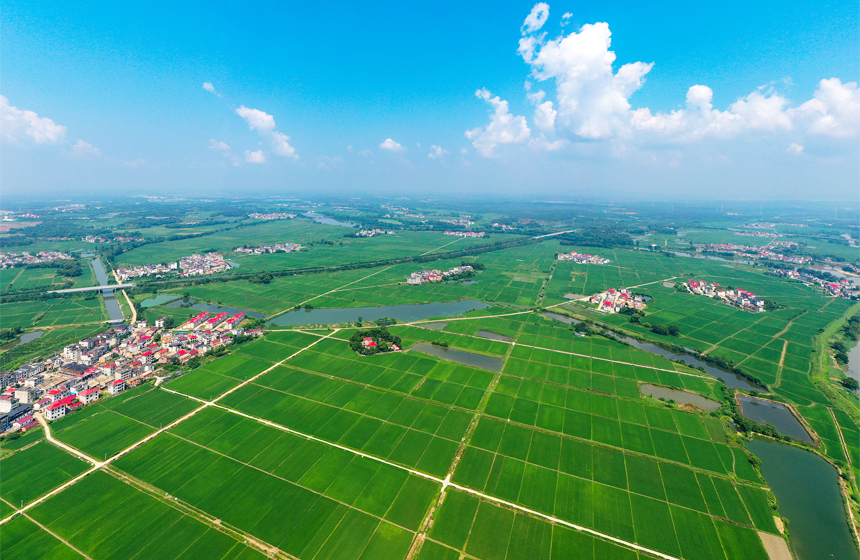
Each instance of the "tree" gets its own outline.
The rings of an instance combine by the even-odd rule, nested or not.
[[[852,391],[857,391],[860,387],[860,383],[858,380],[851,377],[845,377],[847,378],[840,379],[840,383],[846,388]]]

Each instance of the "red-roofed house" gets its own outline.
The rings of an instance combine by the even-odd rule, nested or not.
[[[66,412],[66,405],[60,402],[56,402],[51,404],[45,408],[45,415],[47,420],[52,421],[56,420],[65,416]]]
[[[78,398],[85,404],[89,404],[99,399],[100,393],[97,388],[94,388],[83,391],[78,394]]]
[[[118,394],[126,389],[126,382],[123,380],[115,380],[108,385],[109,393],[113,395]]]

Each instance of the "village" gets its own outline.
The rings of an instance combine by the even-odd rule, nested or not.
[[[627,289],[610,289],[594,295],[589,298],[589,302],[597,305],[597,310],[610,314],[619,313],[628,308],[639,311],[643,310],[647,307],[645,298],[641,295],[635,295]]]
[[[443,233],[447,235],[471,238],[478,238],[486,236],[486,232],[477,232],[467,231],[465,232],[448,230]]]
[[[87,235],[80,240],[89,243],[113,243],[115,242],[120,243],[139,242],[143,242],[145,238],[139,237],[132,237],[116,236],[112,238],[107,238],[100,236]]]
[[[302,245],[291,243],[277,243],[279,244],[265,245],[257,247],[239,247],[233,250],[236,252],[257,255],[267,253],[286,252],[286,253],[298,251],[302,249]]]
[[[277,220],[292,219],[296,217],[297,215],[293,213],[252,213],[247,215],[251,218],[263,220]]]
[[[768,260],[800,265],[809,263],[812,259],[809,257],[798,255],[783,255],[761,247],[736,244],[710,244],[706,246],[696,248],[697,253],[709,252],[728,253],[738,257]],[[797,246],[797,244],[789,241],[774,241],[767,247],[776,247],[783,246],[791,248]]]
[[[10,372],[0,372],[0,433],[20,432],[38,426],[32,414],[41,411],[47,421],[54,421],[106,396],[112,396],[154,378],[164,364],[185,364],[211,350],[232,344],[236,336],[262,336],[262,329],[245,330],[238,326],[246,318],[244,313],[233,314],[203,312],[189,319],[181,328],[174,331],[165,328],[166,317],[159,319],[151,326],[142,320],[133,325],[120,325],[65,347],[62,352],[47,359],[30,363]]]
[[[603,258],[598,255],[582,254],[575,251],[568,253],[559,253],[557,256],[557,260],[564,261],[570,261],[579,264],[607,264],[611,262],[610,259]]]
[[[119,267],[115,269],[117,277],[121,281],[153,275],[157,278],[162,277],[166,274],[180,272],[180,277],[186,277],[213,274],[228,270],[233,267],[224,260],[222,254],[213,252],[202,255],[196,254],[181,258],[179,262],[138,265],[131,268],[125,267]]]
[[[372,237],[380,235],[390,235],[395,233],[393,231],[385,230],[375,228],[370,230],[362,229],[354,235],[357,237]]]
[[[0,252],[0,268],[6,268],[21,264],[33,264],[53,262],[59,260],[70,260],[74,258],[67,253],[56,251],[41,251],[34,255],[27,252],[18,253],[8,252],[9,253]]]
[[[792,279],[799,280],[807,284],[819,286],[830,295],[850,299],[860,299],[860,289],[855,285],[851,283],[849,279],[843,278],[836,282],[819,278],[811,275],[807,273],[789,269],[774,269],[769,272],[770,275]]]
[[[420,270],[412,273],[407,280],[407,284],[412,285],[420,285],[429,282],[439,282],[447,279],[458,278],[463,278],[474,275],[474,267],[467,265],[463,265],[451,269],[445,272],[438,270]]]
[[[691,280],[682,284],[689,293],[718,299],[735,306],[756,312],[761,312],[766,310],[765,300],[748,291],[737,289],[722,289],[718,283],[708,283],[704,281]]]

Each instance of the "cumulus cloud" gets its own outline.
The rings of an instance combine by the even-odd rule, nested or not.
[[[499,145],[527,143],[534,148],[556,149],[573,141],[605,140],[616,155],[626,153],[623,144],[632,142],[644,145],[697,142],[706,139],[729,139],[744,135],[766,136],[787,133],[836,137],[853,137],[860,134],[860,90],[855,82],[843,83],[837,78],[821,80],[813,98],[795,107],[789,99],[765,85],[738,99],[723,109],[714,107],[711,87],[697,83],[687,90],[685,106],[668,112],[653,111],[647,107],[632,108],[630,97],[642,87],[654,63],[638,61],[615,67],[616,55],[611,49],[612,34],[607,22],[595,22],[550,39],[542,30],[549,17],[549,6],[541,1],[535,5],[524,21],[518,51],[530,70],[530,78],[525,82],[526,96],[535,107],[532,123],[541,136],[532,137],[524,118],[510,114],[506,100],[491,97],[487,89],[476,93],[496,109],[487,127],[469,130],[466,134],[483,156],[491,157]],[[542,89],[534,91],[533,82],[547,85],[553,99]],[[562,24],[571,21],[572,13],[562,15]]]
[[[71,147],[72,154],[78,157],[94,156],[96,157],[102,155],[99,149],[95,147],[91,144],[80,139],[78,139],[76,143]]]
[[[253,152],[246,150],[244,153],[245,158],[245,162],[250,163],[257,164],[261,164],[266,162],[265,154],[262,150],[258,150]]]
[[[549,5],[543,2],[540,2],[534,6],[531,12],[526,18],[522,27],[522,33],[524,34],[532,33],[540,29],[545,23],[549,15]]]
[[[653,68],[651,63],[636,62],[623,65],[615,73],[613,66],[616,56],[609,48],[611,44],[611,33],[607,23],[586,24],[578,31],[549,41],[542,35],[528,34],[519,40],[519,53],[530,67],[534,78],[539,81],[555,80],[558,106],[557,115],[564,126],[578,136],[591,139],[607,138],[616,134],[626,126],[630,106],[628,99],[643,84],[643,77]]]
[[[241,159],[233,153],[231,147],[223,141],[217,141],[214,139],[210,139],[209,148],[221,154],[232,166],[239,166],[241,163]]]
[[[210,82],[204,82],[202,85],[203,89],[212,93],[213,93],[219,97],[221,97],[221,94],[216,91],[213,84]]]
[[[405,151],[406,149],[399,143],[390,138],[388,138],[379,145],[380,149],[398,153]]]
[[[209,148],[218,151],[230,151],[231,149],[229,145],[222,141],[217,141],[214,139],[210,140]]]
[[[256,130],[264,137],[270,139],[272,152],[277,156],[295,159],[300,159],[296,151],[289,143],[290,137],[276,130],[276,124],[273,116],[263,111],[242,106],[235,110],[236,114],[245,119],[249,126],[249,130]],[[246,154],[246,161],[253,163],[264,163],[265,159],[262,155],[261,151],[251,153],[260,153],[259,157],[254,157],[255,161],[250,161]]]
[[[262,132],[269,132],[275,128],[275,121],[273,116],[259,110],[246,107],[243,105],[235,110],[236,114],[245,119],[249,126],[249,130],[258,130]]]
[[[466,131],[465,136],[472,141],[473,146],[485,157],[492,157],[496,155],[495,150],[499,145],[518,144],[526,142],[530,137],[531,132],[524,117],[512,115],[509,111],[507,101],[501,99],[497,96],[493,98],[488,89],[484,88],[476,91],[475,95],[489,103],[494,109],[490,117],[490,122],[486,127],[473,129]]]
[[[433,159],[439,159],[446,155],[450,153],[441,147],[436,145],[432,145],[430,153],[428,153],[428,158]]]
[[[272,148],[275,154],[284,157],[299,159],[299,155],[295,153],[295,149],[288,143],[290,137],[280,132],[274,131],[272,134]]]
[[[860,91],[856,82],[851,82],[843,84],[839,78],[821,79],[813,98],[797,108],[790,111],[791,116],[806,125],[810,133],[836,137],[856,136],[860,130]]]
[[[5,96],[0,95],[0,123],[2,123],[2,138],[15,143],[26,142],[34,142],[38,144],[57,144],[64,143],[67,130],[65,126],[59,125],[49,118],[45,117],[39,117],[37,113],[29,110],[23,110],[11,105]]]
[[[793,155],[801,155],[803,152],[804,148],[805,147],[796,143],[791,143],[788,148],[787,152]]]

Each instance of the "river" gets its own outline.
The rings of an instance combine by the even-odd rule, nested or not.
[[[626,337],[610,331],[604,331],[611,336],[636,348],[675,361],[682,360],[687,364],[696,367],[701,367],[709,374],[722,380],[729,387],[746,390],[765,390],[764,388],[750,383],[745,378],[687,354],[673,352],[653,344]],[[553,313],[542,313],[545,317],[569,324],[580,323],[576,319]]]
[[[102,291],[105,307],[109,316],[109,323],[123,323],[124,317],[118,301],[115,294],[115,290],[111,289],[106,289]],[[94,258],[91,262],[99,286],[108,284],[108,278],[104,267],[100,258]]]
[[[823,459],[813,453],[785,444],[762,438],[756,438],[745,446],[762,461],[761,469],[767,484],[776,496],[780,512],[789,522],[790,541],[798,560],[859,560],[860,556],[851,535],[839,488],[839,479],[837,471]]]

